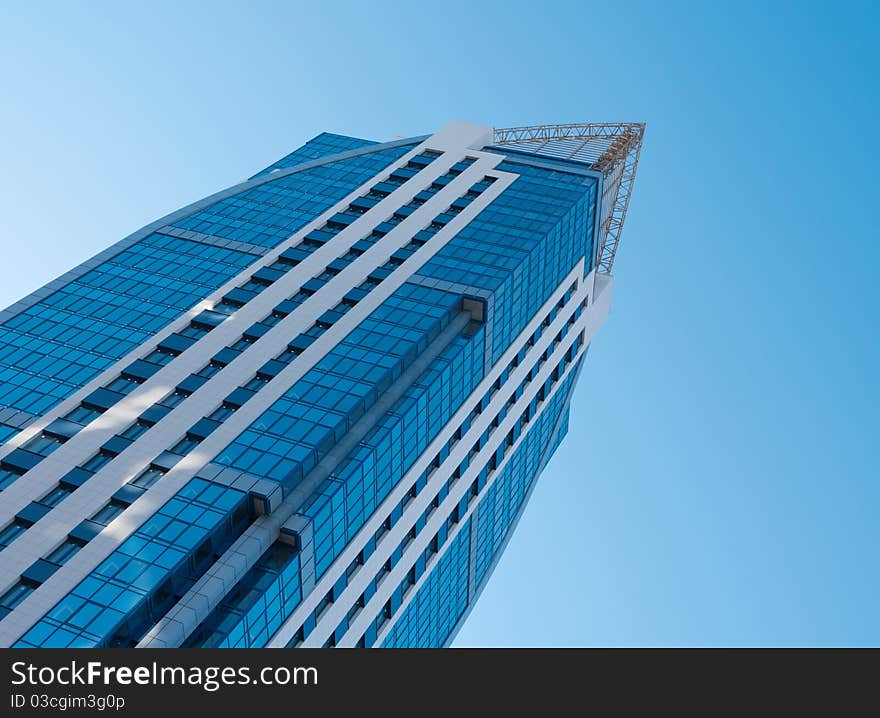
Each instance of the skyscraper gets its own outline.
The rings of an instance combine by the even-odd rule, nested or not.
[[[635,176],[644,127],[639,124],[542,126],[501,130],[455,122],[432,135],[380,143],[324,133],[247,180],[155,221],[0,313],[0,578],[0,646],[439,646],[448,644],[484,586],[542,469],[567,432],[570,397],[590,342],[610,309],[611,269]]]

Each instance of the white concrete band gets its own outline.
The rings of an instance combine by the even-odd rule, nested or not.
[[[109,464],[52,511],[52,520],[39,522],[28,530],[29,536],[12,555],[4,551],[4,585],[8,585],[26,567],[60,541],[81,520],[100,508],[112,493],[141,470],[156,455],[166,449],[230,391],[246,381],[260,365],[282,351],[289,340],[335,304],[400,246],[501,161],[500,156],[473,150],[470,145],[481,141],[479,134],[484,128],[455,125],[425,141],[424,147],[449,152],[427,167],[440,174],[466,154],[478,160],[407,218],[294,312],[283,320]],[[77,559],[62,567],[0,623],[0,645],[10,643],[43,615],[206,463],[257,417],[339,341],[511,183],[517,175],[491,171],[498,180],[413,255],[246,404],[77,554]],[[263,301],[263,310],[238,323],[225,339],[233,339],[293,291],[273,293],[274,284],[252,301]],[[106,439],[173,388],[173,384],[156,387],[137,407],[125,414],[125,419],[107,432]],[[193,351],[204,339],[190,349],[192,359],[183,354],[173,361],[187,364],[185,375],[200,368],[219,347],[203,353]],[[331,216],[373,185],[375,178],[324,215]],[[346,237],[352,244],[377,222],[364,222]],[[388,214],[405,202],[388,203]],[[57,469],[70,469],[70,457]],[[412,186],[404,196],[420,191]],[[63,446],[46,460],[59,454]],[[207,336],[224,327],[225,322]]]

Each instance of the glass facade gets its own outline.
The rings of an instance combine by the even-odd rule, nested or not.
[[[0,326],[0,405],[41,415],[145,341],[169,322],[253,262],[254,257],[247,254],[153,233]]]
[[[184,591],[206,568],[214,554],[229,545],[231,537],[240,532],[248,517],[246,497],[243,492],[195,479],[164,505],[147,522],[96,568],[20,639],[18,645],[24,647],[126,647],[135,645],[147,630],[172,604],[174,596]]]
[[[320,134],[302,146],[275,162],[259,173],[255,177],[270,173],[274,170],[288,168],[324,157],[362,148],[377,144],[373,141],[324,132]]]
[[[570,398],[594,329],[605,316],[594,266],[603,177],[584,162],[561,163],[492,146],[489,129],[455,124],[436,135],[382,143],[324,132],[242,183],[154,223],[2,314],[0,336],[0,564],[19,566],[0,587],[0,645],[62,647],[444,646],[449,643],[491,574],[543,468],[567,432]]]

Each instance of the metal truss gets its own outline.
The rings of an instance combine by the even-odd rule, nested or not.
[[[601,172],[605,178],[606,192],[614,192],[609,211],[605,211],[605,196],[600,216],[604,218],[599,234],[599,245],[597,253],[597,271],[610,275],[618,246],[634,183],[645,127],[645,123],[589,123],[583,124],[548,125],[495,129],[493,144],[558,159],[579,161],[590,165],[592,169]]]

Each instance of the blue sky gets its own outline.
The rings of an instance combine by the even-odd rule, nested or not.
[[[876,447],[878,443],[877,236],[871,209],[876,203],[877,51],[871,34],[879,15],[871,4],[769,3],[555,3],[546,7],[528,3],[226,3],[72,4],[35,2],[6,7],[0,31],[0,158],[0,306],[12,302],[152,219],[252,174],[324,129],[374,139],[426,133],[455,118],[502,126],[560,122],[636,120],[649,123],[639,175],[617,262],[613,314],[596,339],[574,400],[570,435],[538,483],[530,507],[456,645],[880,645]]]

